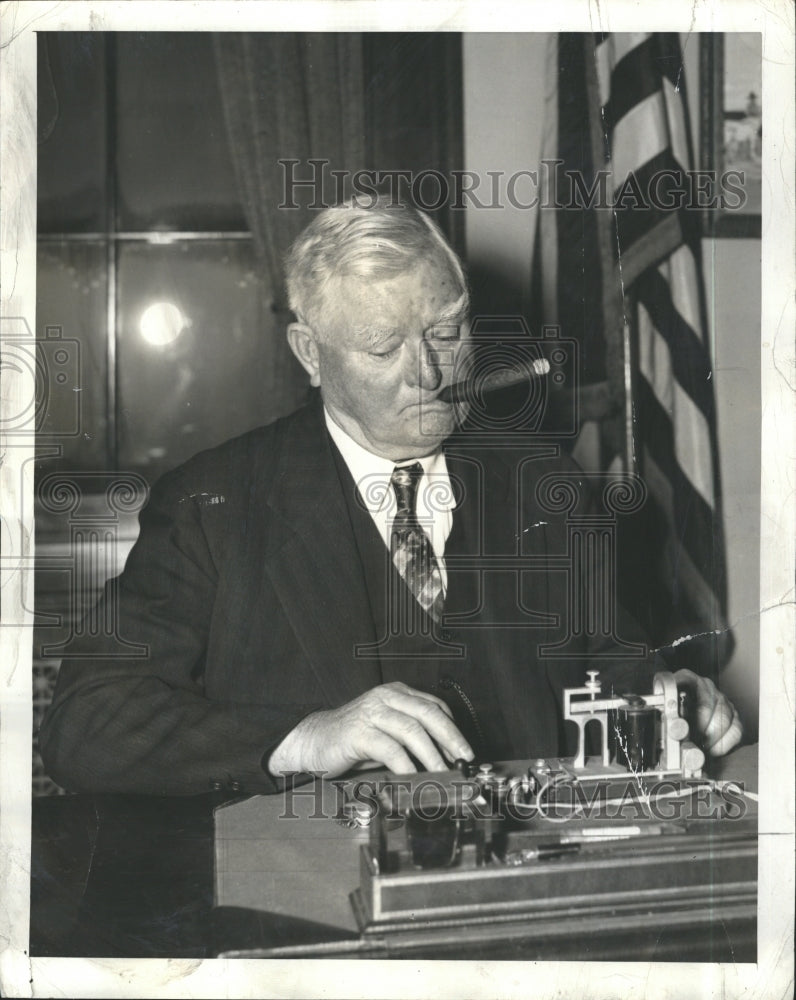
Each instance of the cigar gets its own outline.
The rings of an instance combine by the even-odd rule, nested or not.
[[[484,393],[525,383],[545,375],[550,372],[550,364],[547,359],[537,358],[528,366],[497,369],[482,375],[471,375],[465,379],[447,386],[440,391],[436,398],[446,403],[455,403],[471,401]]]

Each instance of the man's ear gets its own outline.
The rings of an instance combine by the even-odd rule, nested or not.
[[[287,325],[287,338],[290,348],[301,364],[310,376],[312,387],[320,387],[320,368],[318,351],[314,331],[308,326],[299,322],[294,322]]]

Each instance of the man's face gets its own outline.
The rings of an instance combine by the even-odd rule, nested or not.
[[[320,391],[333,419],[364,448],[393,461],[433,453],[454,429],[454,406],[435,399],[438,392],[456,378],[457,357],[467,334],[461,287],[446,260],[426,258],[399,275],[385,279],[339,278],[329,287],[327,300],[332,306],[317,342]]]

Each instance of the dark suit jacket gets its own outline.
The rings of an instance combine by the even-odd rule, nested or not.
[[[326,431],[319,399],[289,417],[198,455],[160,480],[141,516],[141,532],[120,578],[106,587],[105,606],[118,623],[116,639],[84,639],[80,658],[63,661],[53,703],[39,733],[47,771],[64,787],[79,791],[192,794],[220,788],[265,793],[281,787],[262,766],[278,743],[307,713],[341,704],[387,680],[399,679],[434,692],[448,678],[457,683],[445,691],[464,729],[468,722],[459,688],[483,715],[484,755],[516,757],[561,752],[564,748],[560,709],[560,688],[582,683],[587,661],[544,659],[538,646],[562,637],[566,619],[567,575],[561,569],[520,571],[509,562],[516,555],[557,556],[567,553],[566,523],[538,506],[533,485],[551,470],[572,475],[574,467],[553,456],[549,446],[517,458],[451,440],[445,449],[459,501],[445,555],[449,578],[445,621],[435,637],[420,638],[419,655],[391,656],[397,647],[384,645],[384,593],[374,586],[374,552],[387,553],[366,513],[353,502],[353,483]],[[642,688],[650,670],[638,661],[600,661],[618,685]],[[145,647],[147,656],[121,656],[119,639]]]

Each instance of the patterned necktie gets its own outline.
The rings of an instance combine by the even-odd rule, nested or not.
[[[397,511],[392,525],[391,548],[393,563],[421,607],[438,623],[441,619],[444,598],[441,572],[429,538],[417,520],[415,509],[417,486],[423,474],[422,466],[419,462],[408,466],[395,466],[391,478],[391,483],[397,499]]]

